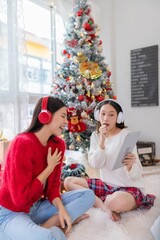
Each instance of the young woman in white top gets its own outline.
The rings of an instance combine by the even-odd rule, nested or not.
[[[97,121],[97,130],[91,134],[90,147],[88,158],[90,165],[95,168],[100,170],[100,179],[94,178],[88,178],[66,177],[64,184],[66,190],[70,190],[82,188],[89,188],[93,190],[96,196],[96,198],[94,206],[109,212],[112,220],[116,221],[120,220],[120,213],[133,210],[137,208],[144,209],[149,209],[154,205],[155,196],[150,194],[145,195],[142,180],[142,173],[143,169],[138,156],[136,145],[133,151],[126,155],[123,161],[123,167],[113,170],[113,166],[115,162],[124,140],[129,131],[125,126],[124,121],[124,114],[122,108],[119,103],[112,99],[107,99],[97,104],[94,112],[94,116]]]

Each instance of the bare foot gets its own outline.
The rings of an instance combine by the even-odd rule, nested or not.
[[[117,213],[112,211],[110,214],[110,217],[112,221],[118,221],[122,218],[121,217],[120,213]]]
[[[77,218],[73,223],[73,225],[77,224],[81,221],[90,217],[89,216],[88,214],[83,214],[83,215]],[[66,236],[68,236],[69,233],[70,235],[70,231],[67,231],[67,227],[63,228],[59,227]]]
[[[76,224],[85,219],[89,218],[89,215],[87,214],[83,214],[83,215],[77,218],[73,223],[74,224]]]

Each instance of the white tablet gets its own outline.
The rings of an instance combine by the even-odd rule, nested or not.
[[[133,132],[129,132],[126,136],[124,140],[123,144],[117,157],[117,159],[113,167],[113,171],[114,170],[118,168],[122,167],[125,165],[122,162],[124,159],[127,153],[131,153],[133,150],[137,142],[141,132],[139,131],[131,131]]]

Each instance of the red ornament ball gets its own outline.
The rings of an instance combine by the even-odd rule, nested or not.
[[[81,11],[80,9],[77,13],[77,16],[82,16],[83,12],[82,8]]]
[[[102,96],[98,96],[97,99],[99,102],[104,100],[104,97]]]
[[[113,97],[114,100],[117,100],[117,96],[115,94]]]
[[[108,71],[108,77],[112,76],[111,75],[111,71]]]
[[[84,99],[84,95],[79,95],[78,98],[79,101],[83,101]]]
[[[66,80],[67,82],[70,81],[70,77],[66,77]]]
[[[88,8],[86,12],[87,15],[89,15],[91,11],[92,10]]]
[[[83,26],[86,31],[92,31],[93,30],[92,26],[88,23],[86,21],[86,24],[85,22]]]
[[[62,50],[62,54],[65,55],[67,54],[67,52],[64,48],[64,50]]]

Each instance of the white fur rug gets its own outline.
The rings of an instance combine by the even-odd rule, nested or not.
[[[154,205],[149,211],[135,210],[127,213],[123,213],[121,217],[121,222],[112,222],[107,214],[103,212],[99,209],[92,208],[89,212],[90,218],[84,220],[75,226],[73,228],[72,233],[68,236],[67,240],[127,240],[154,240],[150,231],[150,228],[154,221],[160,214],[160,174],[155,173],[152,175],[145,174],[144,181],[147,192],[153,194],[157,196]]]

